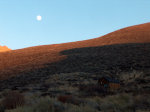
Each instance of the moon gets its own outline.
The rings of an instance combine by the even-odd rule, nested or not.
[[[37,21],[41,21],[42,20],[42,16],[39,15],[36,17]]]

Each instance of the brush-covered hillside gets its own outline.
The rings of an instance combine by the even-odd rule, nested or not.
[[[144,24],[128,27],[108,34],[98,38],[82,41],[59,44],[39,46],[32,47],[0,53],[0,111],[4,112],[6,109],[9,112],[23,112],[28,111],[49,112],[47,111],[56,112],[113,112],[149,112],[150,108],[150,100],[147,98],[150,97],[150,23],[146,23]],[[107,77],[113,80],[117,80],[117,87],[120,87],[116,89],[115,88],[116,83],[110,83],[103,86],[99,82],[100,77]]]
[[[2,84],[1,88],[6,88],[12,86],[23,85],[27,85],[31,83],[36,83],[44,81],[47,77],[53,74],[60,73],[64,73],[81,72],[97,74],[105,74],[107,70],[107,72],[113,75],[119,72],[125,72],[133,70],[148,70],[150,67],[150,23],[146,23],[144,24],[136,25],[119,30],[98,38],[82,41],[74,42],[59,44],[39,46],[9,51],[11,52],[6,52],[0,53],[0,79]]]
[[[8,52],[0,53],[0,79],[6,79],[10,77],[11,76],[19,74],[24,72],[31,71],[35,69],[42,68],[46,65],[44,64],[50,64],[61,61],[67,59],[67,55],[60,53],[63,51],[71,49],[87,47],[100,47],[106,45],[120,44],[131,43],[149,43],[150,41],[150,23],[144,23],[146,24],[142,24],[129,27],[116,31],[101,37],[93,39],[82,41],[74,42],[59,44],[49,45],[39,46],[21,49],[17,50],[13,50],[10,52]],[[144,48],[147,49],[142,51],[144,52],[148,52],[149,48]],[[113,53],[109,56],[113,57]],[[121,49],[117,52],[119,53]],[[93,57],[92,59],[94,59],[94,54]],[[136,48],[139,49],[140,47]],[[91,54],[90,54],[91,56],[93,55]],[[105,56],[102,57],[105,58]],[[99,63],[101,62],[96,62]]]

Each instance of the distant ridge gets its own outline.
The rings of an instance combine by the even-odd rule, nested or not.
[[[6,46],[0,46],[0,52],[10,51],[12,49],[10,49]]]
[[[96,38],[82,41],[72,42],[59,44],[47,45],[31,47],[17,50],[13,50],[9,52],[1,53],[0,54],[0,79],[5,79],[8,77],[13,76],[18,74],[23,73],[26,71],[31,71],[34,69],[43,68],[46,64],[50,64],[64,60],[67,58],[67,55],[64,55],[60,52],[67,50],[78,48],[91,47],[101,47],[105,45],[123,44],[134,43],[150,43],[150,23],[146,23],[144,24],[143,24],[132,26],[118,30],[108,34],[101,37]],[[145,48],[146,51],[144,52],[149,52]]]

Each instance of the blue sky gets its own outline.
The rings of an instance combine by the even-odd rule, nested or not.
[[[150,0],[0,0],[0,45],[6,45],[12,49],[18,49],[33,46],[49,44],[61,43],[75,41],[84,40],[98,37],[119,29],[129,26],[143,23],[150,22]],[[42,17],[42,21],[37,21],[35,17],[39,15],[43,16]]]

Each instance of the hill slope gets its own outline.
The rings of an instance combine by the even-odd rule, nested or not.
[[[10,51],[12,49],[10,49],[6,46],[0,46],[0,52]]]
[[[62,51],[61,54],[66,56],[68,57],[64,59],[54,63],[49,62],[45,63],[42,67],[38,68],[33,68],[29,70],[29,69],[21,73],[20,71],[19,76],[8,79],[8,82],[12,84],[9,84],[13,86],[16,84],[21,83],[18,85],[27,84],[31,82],[41,82],[45,80],[46,78],[52,74],[69,73],[77,72],[81,72],[95,74],[99,74],[104,75],[110,73],[108,74],[115,75],[116,73],[123,72],[128,72],[134,70],[142,71],[146,71],[149,70],[150,66],[150,43],[146,43],[144,44],[122,44],[105,46],[97,47],[91,47],[79,48],[68,50]],[[16,71],[12,71],[9,73],[16,73]],[[19,71],[19,68],[15,69]]]
[[[18,75],[19,74],[30,73],[38,69],[38,70],[44,68],[53,63],[62,61],[68,58],[66,54],[61,54],[62,51],[77,48],[102,46],[105,45],[121,44],[130,43],[149,43],[150,41],[150,23],[146,23],[146,24],[137,25],[129,27],[113,32],[101,37],[93,39],[82,41],[74,42],[59,44],[49,45],[32,47],[18,50],[16,50],[9,52],[0,53],[0,79],[6,79],[12,76]],[[149,52],[149,46],[144,49],[148,49],[144,52]],[[94,54],[92,58],[94,59]],[[118,53],[121,51],[117,51]],[[139,47],[135,48],[138,49]],[[90,54],[91,56],[93,55],[91,54]],[[145,55],[148,56],[150,55]]]

